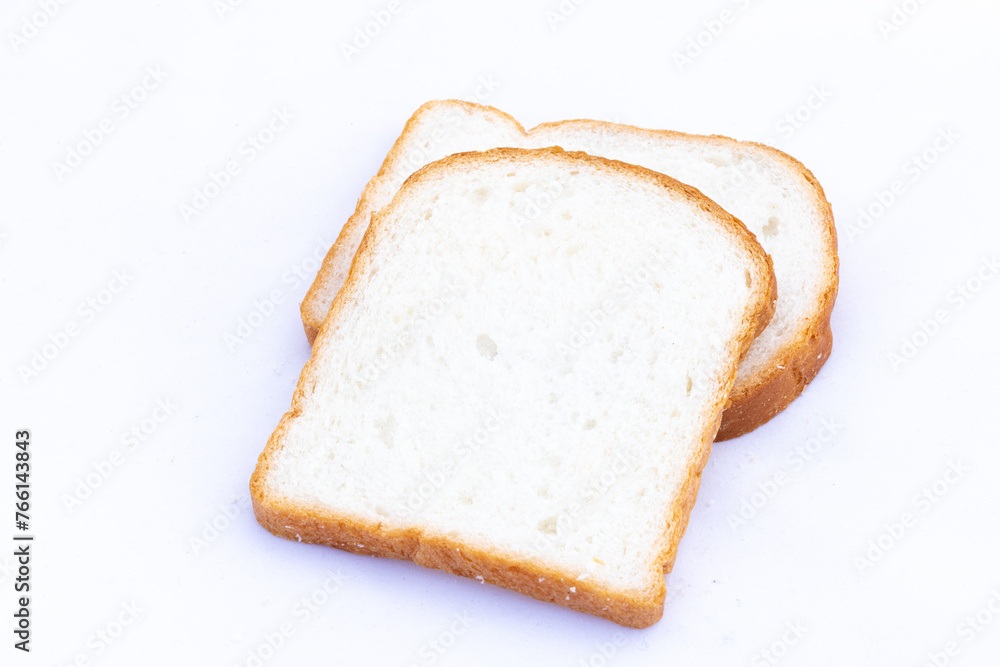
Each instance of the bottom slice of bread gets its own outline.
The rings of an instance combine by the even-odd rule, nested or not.
[[[641,167],[556,149],[501,149],[450,156],[411,175],[390,204],[373,218],[346,282],[327,316],[287,412],[261,455],[250,485],[257,520],[275,535],[366,554],[404,559],[501,586],[632,627],[646,627],[661,618],[665,593],[663,572],[671,569],[739,363],[774,311],[774,276],[769,257],[741,223],[694,189]],[[544,193],[548,203],[524,216],[525,203],[539,201]]]

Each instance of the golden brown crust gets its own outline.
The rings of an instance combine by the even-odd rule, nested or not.
[[[730,404],[723,416],[722,424],[716,437],[718,443],[747,433],[768,421],[788,406],[816,376],[830,354],[832,347],[832,332],[827,318],[827,326],[817,333],[810,333],[807,341],[799,348],[790,352],[773,372],[761,378],[753,388],[753,393],[747,391],[730,396]]]
[[[543,123],[528,131],[511,116],[495,108],[454,100],[428,102],[413,114],[374,178],[367,185],[355,212],[344,226],[301,306],[303,323],[307,337],[312,345],[326,315],[321,303],[329,285],[344,281],[343,258],[352,252],[362,225],[368,226],[367,212],[369,199],[379,183],[402,156],[408,144],[408,138],[425,114],[437,107],[444,106],[492,115],[516,127],[524,136],[565,127],[584,127],[597,131],[627,132],[647,136],[651,135],[689,141],[693,139],[713,144],[763,150],[808,182],[814,196],[814,204],[824,217],[825,241],[829,251],[826,292],[819,307],[807,321],[796,340],[786,345],[775,361],[774,366],[738,380],[730,397],[731,405],[727,408],[717,440],[721,441],[744,434],[766,422],[788,406],[817,374],[829,355],[832,345],[830,318],[837,291],[839,266],[836,234],[831,208],[820,185],[812,173],[791,156],[766,145],[741,141],[718,135],[693,135],[667,130],[652,130],[594,120],[571,120]]]
[[[756,143],[804,177],[812,187],[815,205],[824,217],[825,243],[828,249],[825,289],[818,306],[793,342],[785,346],[773,367],[756,373],[750,380],[736,384],[715,441],[720,442],[748,433],[768,421],[786,408],[817,375],[831,354],[833,342],[831,318],[839,286],[839,267],[838,244],[832,209],[819,182],[807,168],[794,158],[776,149]]]
[[[600,616],[629,627],[647,627],[661,618],[666,589],[661,576],[647,592],[629,594],[605,589],[592,582],[527,561],[466,544],[446,536],[430,534],[415,528],[401,530],[362,521],[321,508],[305,506],[271,494],[266,483],[273,456],[283,447],[283,439],[291,421],[301,413],[308,393],[316,381],[314,367],[325,348],[324,341],[339,325],[343,308],[356,298],[385,219],[392,214],[392,204],[374,216],[353,261],[345,286],[338,294],[319,333],[313,356],[304,368],[293,397],[291,410],[284,415],[260,456],[249,485],[255,514],[260,524],[274,534],[292,540],[328,545],[356,553],[410,560],[418,564],[491,583],[576,610]],[[700,480],[740,360],[773,314],[776,295],[771,260],[743,224],[693,188],[657,172],[620,162],[554,149],[506,149],[454,155],[416,172],[408,179],[401,192],[446,169],[460,169],[469,161],[503,160],[525,155],[545,155],[552,159],[584,160],[607,169],[660,184],[710,214],[754,260],[758,290],[752,303],[748,303],[738,336],[731,342],[732,356],[728,374],[698,443],[687,464],[687,479],[675,502],[665,511],[661,554],[656,571],[670,571],[697,494]]]

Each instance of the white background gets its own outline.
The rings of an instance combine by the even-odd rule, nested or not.
[[[349,62],[342,49],[386,2],[335,3],[247,0],[222,16],[212,0],[160,2],[69,2],[43,22],[41,1],[8,0],[0,13],[0,122],[1,539],[12,545],[14,431],[32,429],[33,652],[13,650],[12,547],[1,547],[3,665],[246,665],[284,622],[293,630],[266,665],[489,665],[493,664],[764,665],[770,646],[786,665],[875,665],[994,665],[1000,646],[1000,574],[1000,447],[996,433],[1000,278],[983,262],[998,257],[998,5],[991,1],[905,2],[911,12],[891,34],[878,27],[893,14],[893,0],[652,2],[590,0],[553,25],[559,2],[401,0],[401,11]],[[801,398],[763,429],[716,447],[672,575],[662,622],[640,631],[418,566],[278,540],[259,527],[248,509],[248,479],[309,355],[297,309],[315,267],[411,113],[428,99],[479,97],[525,123],[584,117],[775,143],[804,162],[823,183],[838,222],[842,268],[832,358]],[[233,156],[241,171],[200,214],[186,222],[179,209]],[[280,301],[246,341],[231,350],[224,337],[276,290]],[[240,146],[267,125],[276,108],[295,117],[252,161]],[[61,180],[54,168],[107,118],[111,132]],[[37,375],[24,379],[18,369],[74,323],[78,330]],[[118,465],[72,509],[66,501],[114,455]],[[148,67],[166,76],[148,86],[126,118],[118,99],[142,84]],[[83,303],[101,297],[118,270],[128,283],[94,316]],[[682,67],[675,57],[700,36],[704,48]],[[160,399],[176,405],[161,423],[149,422]],[[319,594],[330,571],[344,579],[335,594]],[[877,200],[898,179],[898,196],[882,211]],[[122,440],[131,428],[152,431],[132,447]],[[306,614],[298,601],[314,594],[325,601]],[[837,424],[835,436],[819,443],[823,419]],[[860,209],[878,212],[866,230],[857,225]],[[785,483],[761,496],[777,471],[787,472]],[[934,163],[916,169],[912,157],[927,150]],[[916,497],[938,482],[934,504]],[[795,464],[809,440],[816,454]],[[920,327],[943,310],[943,325]],[[968,469],[945,483],[951,465]],[[453,645],[435,654],[431,641]]]

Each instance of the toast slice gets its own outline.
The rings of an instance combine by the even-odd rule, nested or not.
[[[257,520],[275,535],[365,554],[397,558],[488,582],[633,627],[646,627],[661,617],[665,594],[663,571],[671,568],[740,359],[772,316],[776,294],[770,258],[741,223],[697,190],[639,166],[553,149],[505,149],[449,156],[414,173],[372,221],[300,378],[291,404],[258,460],[250,485]],[[547,195],[548,206],[529,209]]]
[[[768,421],[796,398],[821,369],[832,348],[830,317],[838,287],[837,241],[831,209],[817,180],[802,164],[782,152],[766,146],[717,136],[699,136],[585,120],[545,123],[527,132],[511,117],[494,108],[458,101],[436,101],[425,104],[412,116],[376,176],[367,185],[351,218],[347,221],[300,307],[307,337],[312,342],[345,278],[372,214],[388,203],[407,177],[423,165],[451,154],[505,146],[533,148],[555,146],[645,166],[695,187],[738,218],[752,231],[773,259],[780,297],[772,325],[756,340],[742,365],[717,440],[739,436]],[[544,196],[535,206],[545,205]]]

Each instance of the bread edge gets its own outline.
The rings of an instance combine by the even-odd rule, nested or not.
[[[823,217],[828,260],[824,292],[807,328],[800,330],[794,343],[785,347],[785,352],[772,369],[759,371],[748,381],[736,386],[715,441],[721,442],[747,433],[768,422],[799,396],[818,374],[832,353],[833,339],[831,319],[839,288],[839,261],[838,241],[832,208],[819,181],[810,170],[795,158],[773,147],[753,142],[744,142],[769,153],[807,181],[812,188],[813,202]]]

